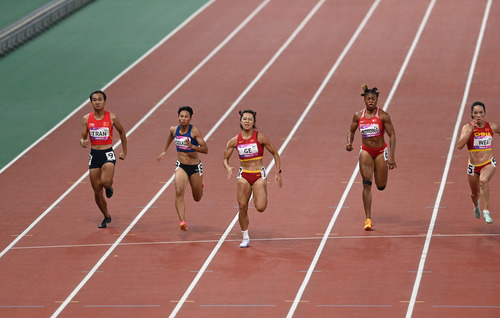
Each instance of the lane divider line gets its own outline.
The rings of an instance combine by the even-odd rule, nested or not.
[[[320,0],[313,8],[285,42],[249,85],[236,100],[231,107],[230,110],[236,106],[247,94],[265,74],[272,65],[302,30],[305,26],[324,3],[327,0]],[[204,272],[211,262],[238,220],[238,211],[235,216],[222,236],[202,266],[199,273],[195,277],[177,305],[169,316],[169,318],[175,317],[185,301],[201,278]],[[288,144],[291,139],[309,111],[312,107],[316,98],[317,94],[313,98],[300,117],[284,142],[278,151],[280,155]],[[275,163],[273,159],[265,170],[269,173]],[[229,115],[229,111],[225,113]]]
[[[271,1],[269,0],[265,0],[244,20],[202,61],[181,81],[154,106],[127,134],[127,136],[132,133],[148,118],[174,93],[196,73],[203,66],[217,53],[240,31]],[[167,182],[136,217],[117,240],[113,244],[95,265],[89,273],[72,292],[63,303],[53,314],[51,317],[54,318],[58,316],[71,300],[80,290],[93,275],[94,273],[110,255],[112,251],[116,248],[135,225],[149,209],[154,204],[167,188],[174,180],[175,174],[173,174]],[[210,137],[235,107],[237,103],[235,102],[226,112],[206,135],[204,140],[208,140]],[[116,147],[120,144],[119,140],[114,147]],[[251,85],[256,85],[253,81]],[[88,174],[88,170],[87,172],[84,176]]]
[[[312,273],[317,263],[326,243],[329,238],[329,234],[333,227],[344,203],[351,189],[360,167],[357,164],[341,198],[337,208],[334,213],[326,231],[318,248],[315,256],[312,261],[308,272],[305,277],[303,282],[297,294],[294,302],[286,318],[291,318],[296,310],[299,301],[303,294],[312,275]],[[432,10],[436,1],[437,0],[431,0],[423,19],[419,27],[398,74],[389,94],[384,106],[383,109],[387,110],[398,87],[415,49]],[[378,5],[380,1],[375,1],[359,27],[355,35],[360,33],[362,29],[367,22]],[[353,35],[353,40],[355,39]]]
[[[75,182],[50,206],[37,218],[13,241],[0,253],[0,259],[30,231],[70,193],[88,176],[89,172],[88,170]],[[180,30],[215,1],[216,0],[211,0],[194,13],[180,25],[170,33],[156,45],[147,52],[140,58],[121,73],[105,86],[101,89],[104,90],[114,83],[130,70],[152,53],[156,49]],[[49,135],[75,114],[88,103],[84,102],[59,123],[50,130],[43,136],[24,151],[12,161],[0,170],[0,174],[5,170],[19,158],[21,157],[35,146],[48,135]],[[146,115],[134,126],[132,131],[127,132],[127,137],[151,115],[152,111],[151,111]],[[121,144],[121,140],[112,147],[114,149]],[[158,104],[151,110],[155,110],[160,106]]]
[[[470,86],[471,86],[475,68],[478,58],[490,10],[492,4],[492,0],[488,0],[486,5],[480,30],[478,36],[476,45],[463,95],[461,106],[458,114],[449,148],[448,154],[443,173],[439,189],[434,206],[435,206],[428,229],[423,249],[421,255],[417,273],[408,308],[406,315],[406,318],[410,318],[412,315],[421,280],[423,275],[425,264],[430,246],[431,241],[442,197],[446,184],[446,182],[453,154],[456,144],[458,133],[469,94]]]

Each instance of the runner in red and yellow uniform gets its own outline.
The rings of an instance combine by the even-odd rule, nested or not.
[[[224,155],[224,159],[223,163],[228,175],[228,180],[232,174],[234,168],[229,165],[229,160],[234,150],[237,149],[240,160],[240,166],[238,174],[237,194],[237,198],[239,206],[239,222],[243,237],[240,248],[250,247],[250,241],[248,233],[249,220],[248,213],[248,205],[250,198],[253,192],[253,199],[256,210],[260,212],[264,212],[267,206],[267,177],[263,161],[264,148],[268,150],[274,157],[276,169],[275,181],[281,188],[282,184],[280,156],[271,142],[265,135],[255,130],[256,112],[249,110],[240,111],[240,127],[242,130],[238,135],[229,140]]]
[[[483,206],[483,216],[486,223],[489,224],[493,223],[489,209],[489,183],[496,169],[496,162],[493,156],[492,142],[494,133],[500,134],[500,127],[493,123],[486,122],[484,119],[486,111],[485,106],[482,102],[476,101],[471,106],[471,113],[472,121],[463,126],[458,144],[458,149],[462,149],[466,144],[469,152],[469,157],[467,171],[469,184],[471,189],[471,196],[474,206],[474,216],[479,219],[481,216],[480,199]]]

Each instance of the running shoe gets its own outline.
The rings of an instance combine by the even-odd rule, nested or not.
[[[367,231],[372,230],[372,220],[370,219],[366,219],[365,221],[364,230]]]
[[[187,223],[185,221],[181,221],[179,225],[180,230],[185,231],[189,230],[188,229]]]
[[[107,198],[111,198],[113,195],[113,188],[111,187],[109,188],[105,188],[106,196]]]
[[[107,227],[107,223],[108,225],[111,221],[111,216],[109,217],[105,217],[102,222],[98,225],[98,228],[105,228]]]
[[[246,239],[243,239],[239,246],[241,248],[246,248],[250,246],[250,240],[248,238],[244,238]]]
[[[481,211],[480,207],[474,207],[474,216],[479,219],[480,219],[481,215]]]
[[[483,212],[483,216],[485,221],[486,221],[486,224],[490,224],[494,222],[493,221],[491,217],[489,212]]]

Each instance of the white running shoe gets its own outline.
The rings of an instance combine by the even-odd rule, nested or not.
[[[490,224],[494,222],[493,221],[491,217],[489,212],[483,212],[483,216],[485,221],[486,221],[486,224]]]
[[[250,246],[250,240],[248,239],[243,239],[239,246],[241,248],[246,248]]]

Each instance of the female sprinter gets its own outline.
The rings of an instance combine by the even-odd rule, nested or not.
[[[119,133],[122,146],[122,151],[119,156],[121,160],[125,159],[127,152],[127,140],[126,133],[119,120],[115,114],[104,110],[106,103],[106,96],[104,92],[100,91],[94,91],[90,96],[90,101],[93,108],[93,112],[88,114],[83,117],[80,145],[86,149],[91,144],[91,151],[89,157],[89,175],[92,187],[94,191],[95,202],[104,216],[104,220],[97,226],[100,228],[106,228],[107,224],[111,222],[111,217],[107,208],[107,203],[103,195],[103,187],[105,190],[108,199],[113,195],[113,190],[112,186],[116,159],[112,146],[113,132],[113,125]]]
[[[178,109],[178,115],[179,125],[170,127],[170,132],[164,149],[157,158],[158,162],[164,157],[170,144],[174,141],[177,151],[177,161],[175,165],[175,184],[176,194],[175,205],[180,222],[179,227],[181,231],[187,231],[188,227],[185,218],[185,210],[184,195],[187,183],[189,182],[194,200],[199,203],[203,195],[203,168],[198,153],[208,154],[208,147],[199,129],[190,124],[192,118],[193,112],[192,108],[188,106],[183,106]]]
[[[249,110],[240,111],[240,127],[242,131],[236,136],[229,140],[224,155],[223,163],[228,175],[228,180],[232,174],[234,168],[229,165],[229,161],[234,149],[237,149],[240,160],[240,166],[238,174],[237,191],[237,199],[239,206],[239,214],[238,216],[243,238],[239,248],[245,248],[250,246],[250,241],[248,231],[249,224],[248,209],[248,204],[253,191],[253,199],[255,207],[259,212],[264,212],[267,206],[267,184],[265,167],[263,165],[263,158],[264,146],[273,156],[275,161],[277,172],[275,176],[275,181],[281,189],[282,185],[280,157],[274,146],[266,136],[255,130],[256,112]]]
[[[482,102],[476,101],[471,105],[471,113],[472,121],[463,126],[458,144],[458,149],[462,149],[466,144],[469,151],[469,156],[467,172],[469,184],[471,189],[471,196],[474,207],[474,216],[479,219],[481,215],[479,200],[480,199],[483,205],[483,216],[486,223],[489,224],[493,223],[489,209],[489,182],[493,175],[496,169],[496,162],[493,156],[492,141],[494,133],[500,134],[500,127],[493,123],[486,122],[484,119],[486,111],[485,106]]]
[[[363,190],[362,195],[366,219],[364,227],[365,230],[372,230],[371,210],[372,196],[371,192],[372,180],[374,176],[376,186],[380,191],[384,190],[387,184],[388,176],[388,169],[392,169],[396,168],[395,157],[396,135],[389,114],[383,110],[377,107],[379,93],[377,88],[368,88],[365,84],[361,94],[364,98],[366,108],[354,114],[353,119],[347,134],[347,141],[346,150],[351,152],[355,132],[359,127],[362,137],[362,144],[361,151],[359,155],[359,164],[360,172],[363,182]],[[389,136],[390,142],[389,149],[384,140],[384,131]]]

